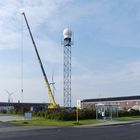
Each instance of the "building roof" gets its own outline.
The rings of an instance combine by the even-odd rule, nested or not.
[[[48,103],[19,103],[9,102],[11,103],[7,102],[0,102],[0,106],[48,106]]]
[[[116,97],[102,98],[89,99],[85,99],[80,102],[96,102],[109,101],[118,101],[131,100],[140,100],[140,96],[124,96],[122,97]]]

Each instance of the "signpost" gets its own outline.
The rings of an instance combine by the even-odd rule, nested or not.
[[[32,118],[32,113],[30,112],[26,112],[24,115],[25,120],[31,120]]]
[[[79,100],[77,100],[77,105],[76,114],[77,118],[76,116],[77,120],[77,123],[79,123],[79,109],[81,109],[81,101]]]

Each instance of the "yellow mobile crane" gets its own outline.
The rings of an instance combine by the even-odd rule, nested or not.
[[[43,67],[43,65],[38,52],[35,42],[33,38],[33,36],[28,23],[25,13],[23,11],[22,15],[23,14],[27,27],[32,41],[36,54],[41,68],[45,81],[46,85],[47,85],[49,97],[50,99],[50,103],[48,107],[48,108],[52,109],[56,109],[59,108],[59,105],[57,104],[56,103],[53,95],[52,92],[51,88],[46,75],[45,71]]]

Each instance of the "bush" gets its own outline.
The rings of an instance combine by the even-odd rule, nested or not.
[[[44,111],[33,112],[33,116],[37,116],[46,118],[47,119],[60,120],[65,121],[76,120],[76,109],[56,109],[52,110],[48,110]],[[83,120],[86,119],[94,119],[96,118],[96,114],[95,110],[79,110],[79,119]]]
[[[8,113],[7,112],[7,110],[2,110],[1,112],[4,114]]]
[[[131,109],[130,111],[124,110],[118,112],[119,117],[123,117],[132,116],[140,116],[140,111]]]
[[[94,110],[89,110],[83,109],[85,110],[79,110],[79,119],[85,120],[83,119],[95,119],[96,117],[96,111]]]

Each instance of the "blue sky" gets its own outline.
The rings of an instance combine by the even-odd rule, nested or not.
[[[23,102],[49,102],[49,100],[43,77],[40,69],[26,25],[21,12],[25,12],[27,17],[46,71],[49,81],[51,81],[52,72],[56,83],[56,90],[55,97],[57,102],[62,105],[63,103],[63,46],[60,44],[63,38],[62,33],[63,29],[68,26],[72,29],[74,36],[74,44],[72,47],[72,104],[75,105],[77,99],[85,99],[90,98],[122,96],[136,95],[140,95],[140,24],[140,0],[114,0],[116,1],[108,0],[58,0],[20,0],[22,1],[14,0],[6,0],[4,1],[0,0],[0,71],[0,101],[7,101],[8,96],[5,90],[7,90],[14,93],[11,98],[15,102],[21,99],[21,62],[22,48],[23,50],[23,87],[24,89]]]

